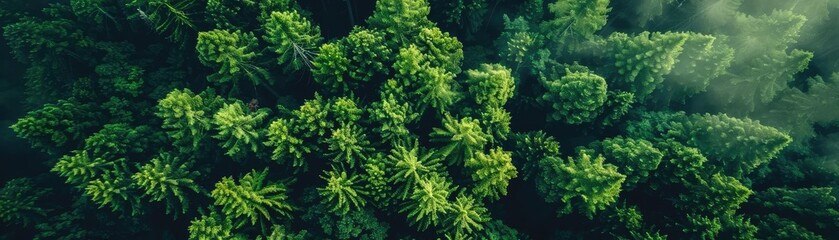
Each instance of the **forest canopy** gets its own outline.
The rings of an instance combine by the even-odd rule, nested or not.
[[[493,0],[317,0],[73,0],[50,3],[0,0],[4,64],[21,66],[0,82],[24,93],[0,99],[16,102],[18,110],[7,128],[17,141],[39,153],[27,158],[2,160],[3,168],[22,169],[0,179],[0,239],[680,239],[836,239],[839,218],[839,112],[839,0]]]

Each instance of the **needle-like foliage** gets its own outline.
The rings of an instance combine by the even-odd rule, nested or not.
[[[224,104],[221,108],[213,117],[213,124],[218,132],[213,137],[222,141],[220,146],[227,151],[225,154],[232,157],[244,155],[247,150],[253,152],[257,152],[260,148],[262,139],[264,135],[261,130],[263,121],[268,115],[267,110],[261,109],[251,113],[241,101],[237,101],[231,104]]]
[[[451,204],[448,199],[451,193],[455,190],[452,186],[451,180],[437,174],[430,174],[418,182],[413,188],[411,196],[407,203],[399,212],[407,212],[408,219],[422,230],[426,229],[430,226],[438,226],[442,224],[445,216],[453,211]]]
[[[291,217],[291,212],[294,208],[289,203],[287,194],[288,189],[285,184],[281,183],[268,182],[266,179],[268,176],[268,169],[260,171],[252,170],[239,179],[238,183],[230,177],[225,177],[215,184],[215,189],[210,192],[216,206],[220,207],[225,216],[234,219],[234,226],[240,226],[248,221],[252,225],[258,222],[272,222],[281,217]]]
[[[486,198],[493,200],[498,200],[502,196],[507,195],[507,189],[510,180],[516,177],[518,173],[515,167],[512,163],[511,153],[505,151],[499,147],[490,150],[488,154],[481,152],[477,152],[473,158],[466,161],[465,166],[474,170],[471,175],[472,179],[476,184],[472,191],[478,199]]]
[[[449,164],[452,165],[466,161],[470,161],[477,152],[481,152],[491,137],[483,131],[478,120],[467,117],[458,120],[447,114],[442,123],[444,128],[434,128],[430,135],[432,141],[446,143],[448,144],[438,154],[449,159]]]
[[[558,211],[559,215],[568,214],[575,210],[579,213],[591,218],[599,211],[614,203],[621,191],[621,185],[626,177],[619,173],[616,166],[604,163],[605,159],[601,155],[594,159],[583,152],[578,158],[570,158],[566,161],[550,156],[540,160],[541,175],[537,180],[537,188],[548,203],[562,202],[562,206]]]
[[[257,38],[251,33],[243,32],[239,31],[217,30],[198,33],[198,40],[196,47],[201,63],[209,67],[217,68],[217,72],[207,77],[208,80],[216,84],[222,84],[230,82],[235,84],[244,78],[248,79],[255,84],[259,84],[270,79],[266,70],[256,65],[255,58],[259,55],[256,51],[257,44]]]
[[[189,208],[189,202],[187,194],[189,189],[195,193],[201,192],[200,188],[194,180],[201,174],[190,169],[192,164],[191,162],[182,160],[168,153],[162,152],[160,155],[141,167],[138,172],[131,177],[136,185],[154,202],[166,202],[166,213],[177,213],[180,208],[180,213],[185,214]]]
[[[285,66],[286,71],[296,71],[305,68],[310,70],[313,68],[311,63],[315,53],[312,51],[318,47],[322,39],[319,28],[293,9],[292,11],[277,12],[273,12],[266,21],[263,27],[266,32],[263,38],[269,45],[269,49],[278,54],[277,63]]]
[[[347,172],[335,169],[326,172],[320,178],[326,181],[326,186],[318,188],[318,192],[322,198],[322,203],[328,206],[330,211],[337,214],[345,214],[352,209],[358,209],[364,206],[366,202],[363,191],[358,190],[359,177],[358,175],[348,176]]]

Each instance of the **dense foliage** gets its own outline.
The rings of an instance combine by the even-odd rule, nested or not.
[[[310,1],[282,0],[73,0],[41,6],[41,11],[18,11],[13,4],[0,0],[0,21],[11,58],[22,64],[27,98],[19,100],[26,111],[9,127],[20,139],[42,154],[43,171],[5,181],[0,189],[0,239],[664,239],[835,239],[839,226],[839,140],[839,87],[838,0],[650,0],[628,1],[592,0],[332,0]]]

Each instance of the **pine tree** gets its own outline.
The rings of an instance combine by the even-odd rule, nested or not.
[[[166,212],[177,214],[179,208],[181,213],[185,214],[189,208],[188,190],[197,193],[202,192],[200,188],[194,179],[200,175],[198,172],[190,170],[192,163],[189,161],[183,161],[176,157],[164,152],[162,152],[148,163],[140,167],[138,172],[131,177],[136,185],[154,202],[160,202],[164,201],[166,205]]]
[[[366,203],[364,191],[356,190],[360,187],[355,185],[359,182],[359,176],[357,175],[348,176],[347,172],[335,169],[325,172],[325,175],[320,178],[326,181],[326,186],[317,189],[322,198],[321,203],[328,206],[330,211],[336,214],[343,215],[352,210],[361,209]]]
[[[596,212],[604,209],[616,201],[621,189],[625,176],[619,173],[616,166],[604,163],[605,159],[601,155],[593,159],[588,155],[583,153],[576,159],[569,157],[568,161],[563,161],[551,156],[542,159],[539,164],[540,170],[540,177],[536,179],[538,192],[550,203],[562,202],[563,206],[558,211],[559,216],[568,214],[575,210],[591,219]]]
[[[499,147],[497,147],[490,150],[488,154],[481,152],[477,152],[474,158],[466,160],[465,166],[474,171],[471,175],[472,179],[476,184],[472,191],[476,197],[480,199],[484,198],[488,198],[492,200],[498,200],[502,196],[507,195],[507,189],[510,180],[516,177],[518,173],[515,167],[512,163],[511,153],[505,151]]]
[[[313,25],[309,20],[302,16],[297,11],[293,10],[292,11],[272,12],[263,27],[266,33],[262,38],[269,44],[268,48],[280,56],[277,59],[279,65],[285,65],[286,71],[297,71],[305,67],[310,70],[313,68],[311,62],[314,55],[313,50],[319,45],[322,40],[320,33],[319,27]]]
[[[210,192],[216,206],[220,206],[223,214],[234,221],[234,226],[239,226],[249,221],[251,225],[261,222],[272,222],[279,217],[291,217],[291,212],[294,208],[290,205],[287,193],[288,189],[286,185],[282,183],[265,182],[268,175],[268,169],[260,171],[252,170],[239,179],[238,183],[230,177],[225,177],[215,184],[215,189]]]
[[[261,131],[262,123],[268,114],[266,109],[260,109],[254,112],[246,112],[246,107],[240,100],[230,104],[225,103],[217,113],[213,117],[213,124],[218,132],[212,137],[224,141],[219,145],[226,150],[225,154],[232,157],[240,157],[248,150],[255,153],[260,149],[261,140],[264,135]]]

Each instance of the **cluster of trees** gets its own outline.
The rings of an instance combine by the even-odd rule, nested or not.
[[[605,0],[377,0],[371,7],[345,0],[347,8],[327,8],[326,1],[253,0],[75,0],[47,5],[40,13],[2,9],[3,36],[16,60],[28,65],[25,74],[29,112],[10,127],[16,134],[49,157],[42,161],[50,172],[9,180],[0,191],[0,238],[69,239],[144,238],[235,239],[377,239],[403,238],[492,239],[602,238],[635,239],[828,239],[839,226],[839,203],[832,188],[839,185],[835,135],[838,124],[839,60],[828,56],[839,49],[822,30],[839,27],[830,17],[839,11],[838,1],[644,0],[631,3]],[[342,27],[319,25],[336,12],[348,12],[352,23]]]

